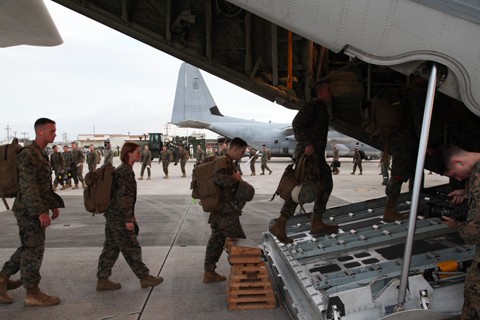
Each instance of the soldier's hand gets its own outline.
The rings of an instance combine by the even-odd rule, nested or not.
[[[466,189],[457,189],[447,195],[450,199],[450,202],[455,205],[459,205],[463,203],[463,202],[467,197],[467,193]]]
[[[47,228],[51,223],[51,219],[48,213],[49,212],[43,212],[45,213],[41,213],[38,217],[39,218],[40,224],[43,228]]]
[[[441,219],[442,219],[442,223],[443,223],[450,227],[456,227],[457,225],[457,224],[454,218],[449,217],[445,216],[442,216]]]
[[[306,146],[304,152],[307,155],[312,155],[314,153],[315,149],[313,145],[311,144],[310,144]]]
[[[54,220],[58,218],[60,213],[59,209],[58,208],[54,208],[53,210],[52,208],[52,217],[50,217]]]
[[[134,229],[134,223],[132,222],[127,222],[125,225],[126,229],[129,231],[133,231]]]

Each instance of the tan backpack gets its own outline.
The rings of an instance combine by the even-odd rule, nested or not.
[[[214,174],[222,165],[226,159],[222,157],[211,156],[204,159],[202,163],[194,166],[191,184],[192,198],[200,200],[200,203],[204,211],[209,213],[221,209],[221,188],[214,183]]]
[[[103,213],[107,210],[111,199],[111,192],[115,167],[111,165],[105,165],[93,171],[88,172],[85,177],[86,188],[84,191],[84,204],[86,211],[91,212],[93,215]]]
[[[0,146],[0,195],[7,210],[10,210],[5,198],[12,198],[17,196],[18,190],[18,181],[16,165],[16,158],[22,147],[18,142],[17,138],[12,139],[12,143]]]

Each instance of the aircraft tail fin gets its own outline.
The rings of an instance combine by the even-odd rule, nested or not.
[[[198,68],[182,62],[178,77],[175,97],[172,115],[171,119],[171,123],[181,126],[187,126],[192,127],[192,123],[204,124],[223,116],[220,112]],[[203,124],[201,127],[206,128]]]

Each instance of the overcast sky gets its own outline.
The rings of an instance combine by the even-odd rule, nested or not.
[[[54,47],[19,46],[0,49],[0,142],[7,138],[7,125],[10,129],[10,137],[15,136],[23,138],[25,132],[29,138],[34,138],[33,123],[38,117],[47,117],[57,121],[57,141],[62,141],[62,134],[66,132],[68,141],[76,139],[77,135],[90,133],[141,134],[151,132],[166,132],[166,124],[170,121],[178,72],[182,61],[109,28],[62,6],[47,0],[46,4],[64,41],[62,45]],[[290,123],[296,113],[248,92],[214,76],[202,71],[205,80],[221,112],[229,116],[281,123]],[[168,134],[185,135],[187,130],[171,127]],[[217,137],[210,133],[208,137]]]

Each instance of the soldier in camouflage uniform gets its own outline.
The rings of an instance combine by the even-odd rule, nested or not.
[[[256,169],[255,167],[256,161],[258,158],[258,152],[254,148],[250,147],[250,162],[251,176],[255,176],[256,174]]]
[[[44,150],[48,143],[53,142],[56,136],[56,126],[54,121],[46,118],[41,118],[36,121],[34,126],[36,135],[35,141],[30,145],[24,147],[17,157],[16,163],[18,174],[18,180],[19,190],[12,209],[18,224],[21,245],[4,265],[0,275],[0,302],[6,304],[14,301],[6,292],[11,286],[9,280],[10,276],[20,271],[23,285],[26,289],[25,306],[49,306],[59,304],[60,298],[53,296],[49,296],[40,291],[38,286],[41,278],[40,273],[45,247],[45,230],[51,224],[51,220],[59,217],[59,209],[64,207],[63,201],[52,189],[52,171],[48,157]],[[53,216],[48,215],[51,209]]]
[[[72,176],[74,180],[75,186],[71,189],[78,189],[78,184],[79,180],[82,184],[82,187],[85,188],[85,185],[83,175],[83,164],[85,161],[85,157],[83,151],[79,148],[77,148],[77,144],[73,141],[71,145],[72,146],[71,155],[71,164],[70,164],[72,172]]]
[[[408,217],[408,215],[401,215],[396,209],[397,200],[401,192],[401,187],[403,183],[408,181],[414,175],[418,150],[418,146],[423,116],[424,106],[426,98],[426,83],[424,79],[420,77],[415,77],[413,86],[406,97],[402,101],[405,111],[405,117],[400,128],[388,137],[387,142],[388,149],[392,157],[392,166],[390,178],[388,181],[385,192],[387,196],[387,202],[383,217],[384,222],[392,222],[396,220],[400,220]]]
[[[56,191],[59,183],[61,186],[61,190],[65,190],[66,188],[64,184],[65,164],[62,154],[58,152],[58,146],[54,145],[53,148],[53,152],[50,157],[50,162],[51,166],[54,171],[54,177],[55,175],[53,191]]]
[[[104,160],[104,165],[113,165],[113,163],[114,153],[112,149],[111,151],[111,145],[109,141],[106,145],[105,149]]]
[[[189,152],[181,146],[177,147],[179,148],[178,155],[179,155],[180,165],[182,174],[181,178],[186,178],[186,164],[190,157]]]
[[[300,110],[294,119],[292,125],[297,144],[293,158],[298,160],[303,153],[310,156],[314,155],[318,171],[318,177],[307,177],[313,179],[320,181],[317,194],[314,202],[313,215],[310,232],[311,234],[328,233],[335,233],[338,229],[338,225],[332,224],[325,224],[321,218],[326,210],[326,205],[333,187],[332,173],[325,159],[325,151],[329,126],[329,116],[327,112],[327,106],[330,102],[331,98],[330,91],[330,85],[327,81],[316,84],[313,91],[316,99]],[[281,213],[275,224],[270,227],[270,232],[278,238],[278,240],[284,243],[291,243],[294,241],[286,235],[286,224],[289,218],[294,215],[297,204],[292,199],[285,201],[280,213]]]
[[[265,174],[265,170],[268,170],[269,172],[269,176],[272,172],[272,170],[268,167],[269,153],[270,152],[266,147],[266,145],[262,145],[263,151],[262,149],[261,163],[261,167],[262,173],[259,175],[263,175]]]
[[[71,167],[71,154],[67,145],[63,146],[63,151],[62,156],[64,161],[65,175],[65,182],[66,188],[72,187],[72,171],[70,165]]]
[[[131,142],[126,142],[122,148],[120,156],[122,163],[115,171],[112,186],[113,195],[109,205],[104,215],[106,220],[105,231],[105,239],[102,252],[99,258],[97,273],[97,291],[113,290],[117,290],[121,288],[121,284],[109,280],[113,267],[121,252],[130,267],[136,276],[140,279],[141,288],[153,287],[163,282],[163,278],[151,276],[148,269],[142,261],[142,251],[138,241],[135,229],[136,222],[135,217],[135,207],[137,191],[137,187],[133,167],[134,163],[140,161],[141,157],[141,149],[139,145]]]
[[[148,175],[147,180],[151,180],[151,165],[152,155],[147,144],[144,147],[144,152],[142,153],[141,160],[141,164],[142,164],[141,168],[140,177],[139,176],[138,180],[143,180],[143,177],[144,173],[146,167],[147,169],[147,173]]]
[[[363,171],[362,164],[362,159],[358,146],[356,146],[354,150],[353,161],[353,169],[351,173],[353,175],[355,174],[357,166],[358,166],[360,172],[359,175],[362,175]]]
[[[465,280],[464,297],[464,303],[461,318],[463,320],[469,320],[480,319],[480,232],[480,153],[468,152],[454,145],[449,145],[444,148],[444,160],[445,170],[444,174],[459,181],[468,180],[467,189],[463,189],[455,190],[448,195],[452,200],[452,204],[460,204],[466,200],[468,201],[469,207],[468,217],[466,222],[458,222],[453,218],[443,216],[444,223],[451,227],[456,228],[461,236],[467,244],[474,244],[476,247],[476,255],[469,269]]]
[[[93,144],[92,143],[89,147],[89,152],[87,153],[86,162],[88,164],[88,168],[89,172],[95,171],[98,162],[97,158],[97,154],[94,148]]]
[[[197,145],[197,149],[195,157],[196,157],[196,163],[197,165],[202,163],[205,158],[205,154],[200,145]]]
[[[223,251],[224,244],[227,237],[236,238],[246,238],[246,237],[240,222],[240,217],[244,203],[240,204],[234,199],[233,192],[241,179],[241,175],[235,169],[235,161],[239,161],[243,156],[247,148],[247,144],[241,137],[232,139],[226,156],[215,159],[217,163],[214,176],[215,182],[221,190],[221,210],[211,212],[208,221],[211,228],[211,235],[207,245],[204,263],[204,271],[203,283],[223,281],[227,280],[225,276],[215,273],[216,265]]]
[[[164,174],[165,174],[164,179],[168,179],[169,178],[168,171],[168,167],[171,161],[172,161],[173,155],[171,151],[169,150],[167,150],[167,146],[165,145],[162,146],[162,151],[160,152],[159,159],[162,163],[163,170]]]

